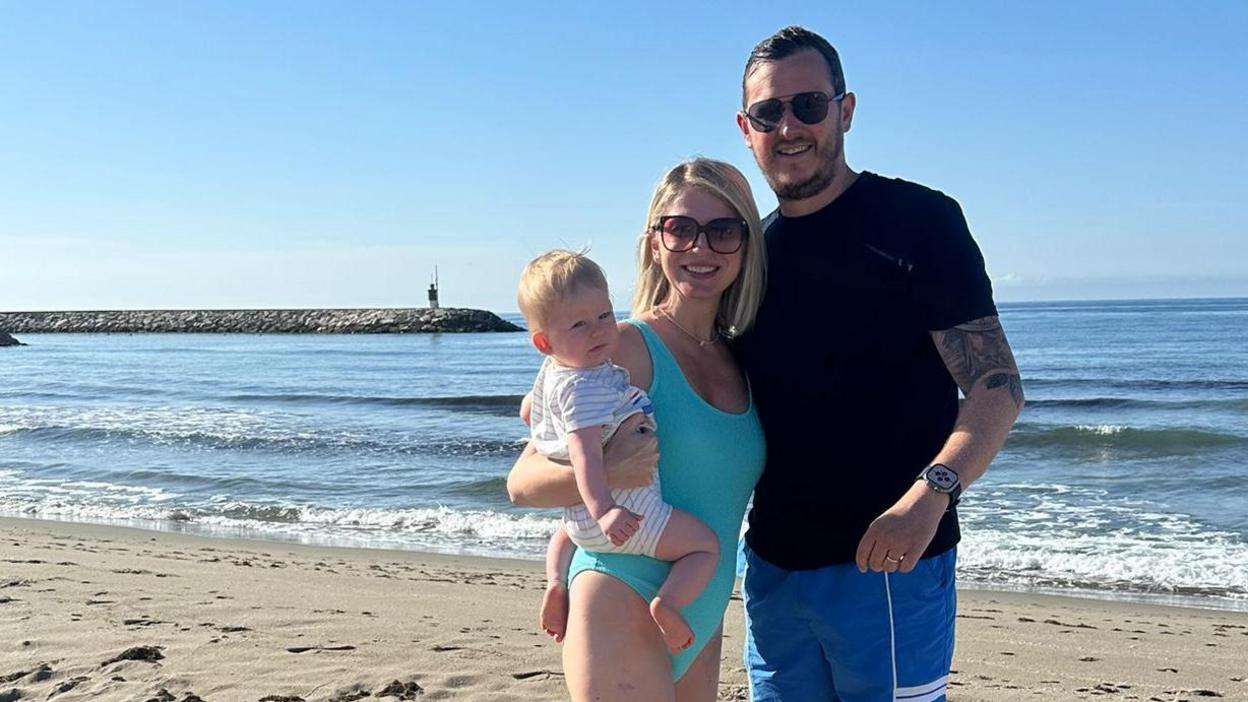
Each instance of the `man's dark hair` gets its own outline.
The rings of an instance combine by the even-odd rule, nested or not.
[[[844,93],[846,89],[844,76],[838,53],[828,41],[816,33],[802,27],[794,25],[781,29],[755,46],[746,63],[742,85],[744,103],[745,82],[761,62],[782,60],[802,51],[813,50],[820,52],[828,67],[834,94]]]

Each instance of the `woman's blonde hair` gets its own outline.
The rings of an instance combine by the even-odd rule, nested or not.
[[[699,189],[724,201],[746,221],[748,233],[742,249],[742,265],[737,278],[721,296],[716,322],[720,332],[729,337],[738,336],[752,325],[761,302],[765,287],[765,248],[760,217],[748,182],[741,172],[728,163],[704,158],[695,158],[677,165],[667,172],[656,187],[647,215],[645,230],[640,238],[637,253],[637,276],[631,314],[635,317],[656,307],[665,301],[671,292],[671,286],[659,264],[651,253],[650,242],[659,218],[681,193],[690,189]]]

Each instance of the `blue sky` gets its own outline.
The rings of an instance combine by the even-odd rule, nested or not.
[[[435,263],[440,269],[444,304],[514,311],[514,282],[527,259],[554,246],[589,246],[612,280],[618,307],[626,307],[633,274],[633,250],[653,185],[668,166],[693,154],[730,160],[748,174],[764,212],[776,204],[735,129],[742,65],[752,45],[781,26],[797,22],[822,33],[838,47],[859,108],[846,148],[851,166],[922,182],[958,198],[986,257],[999,300],[1248,295],[1248,77],[1248,3],[1160,3],[826,3],[638,3],[602,8],[593,3],[66,2],[51,4],[0,0],[0,309],[361,306],[420,306]]]

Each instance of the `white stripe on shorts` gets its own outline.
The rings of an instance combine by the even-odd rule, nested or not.
[[[897,698],[898,702],[934,702],[946,695],[946,687],[942,685],[936,689],[924,695],[913,697]]]
[[[898,696],[896,652],[895,635],[895,628],[891,590],[889,579],[889,575],[886,571],[883,575],[888,611],[890,652],[892,671],[893,701],[897,702]]]
[[[895,634],[895,626],[889,573],[884,574],[885,591],[887,600],[890,632],[890,650],[894,690],[893,697],[894,702],[934,702],[946,694],[949,676],[945,675],[931,682],[916,686],[898,687]]]
[[[946,675],[938,679],[923,685],[901,688],[896,689],[896,696],[900,698],[905,698],[928,694],[934,691],[945,689],[950,677]],[[905,701],[910,702],[910,700]]]

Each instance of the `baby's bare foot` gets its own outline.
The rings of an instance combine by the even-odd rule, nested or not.
[[[677,609],[664,602],[661,597],[656,597],[650,604],[650,611],[653,619],[659,627],[669,651],[674,655],[690,647],[694,641],[693,633]]]
[[[561,643],[566,633],[569,603],[568,591],[562,584],[552,583],[547,586],[544,594],[540,612],[540,626],[557,643]]]

